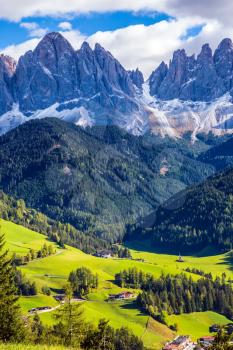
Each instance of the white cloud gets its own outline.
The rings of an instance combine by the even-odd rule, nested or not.
[[[59,22],[58,28],[62,30],[63,31],[68,31],[72,30],[72,24],[69,22],[61,22],[60,24]]]
[[[7,55],[11,56],[12,57],[17,60],[18,60],[21,55],[30,50],[32,50],[36,47],[40,40],[39,38],[34,38],[17,45],[11,45],[1,50],[0,51]]]
[[[135,11],[162,11],[171,14],[171,15],[185,17],[193,15],[211,19],[215,18],[225,22],[231,23],[232,20],[233,4],[232,0],[194,0],[126,0],[94,0],[90,1],[84,0],[56,0],[55,6],[53,1],[43,0],[7,0],[9,1],[0,0],[0,9],[1,7],[0,17],[11,20],[18,21],[25,17],[36,16],[43,16],[47,15],[54,16],[63,16],[71,14],[87,13],[92,12],[102,12],[122,10]]]
[[[48,32],[48,28],[42,28],[35,22],[21,22],[20,25],[21,28],[25,28],[27,30],[30,37],[39,37],[39,38],[43,36]]]
[[[181,38],[185,35],[187,30],[192,27],[203,25],[203,19],[198,17],[188,17],[177,20],[163,21],[149,26],[139,25],[129,26],[129,27],[107,32],[98,32],[87,39],[93,47],[95,42],[98,42],[109,51],[128,69],[134,69],[137,67],[142,70],[146,77],[160,64],[162,60],[169,62],[175,49],[185,47],[189,54],[196,53],[200,50],[201,46],[204,42],[209,41],[216,46],[216,29],[210,30],[212,27],[217,29],[217,23],[211,20],[205,26],[197,38],[193,39],[182,40]],[[220,39],[221,35],[223,35],[223,30],[220,30],[218,37]]]
[[[73,30],[69,31],[61,32],[61,33],[71,44],[76,50],[80,48],[82,44],[85,40],[88,40],[88,37],[84,35],[77,30]]]
[[[217,19],[225,23],[231,24],[232,22],[233,4],[232,0],[220,0],[222,1],[216,0],[163,0],[164,5],[164,10],[169,13],[175,16],[181,16],[179,17],[188,16],[200,16],[204,18],[211,19]]]

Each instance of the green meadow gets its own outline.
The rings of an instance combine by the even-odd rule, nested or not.
[[[35,232],[31,230],[11,222],[0,219],[0,225],[1,233],[5,233],[6,243],[6,247],[11,253],[15,253],[19,255],[26,255],[31,248],[35,250],[39,250],[42,246],[47,241],[44,235]],[[54,243],[50,242],[48,243],[54,245]]]
[[[126,326],[134,331],[150,349],[161,349],[161,344],[174,337],[174,333],[166,326],[159,323],[141,312],[134,301],[114,302],[107,302],[108,295],[123,290],[114,284],[114,275],[121,270],[134,267],[157,276],[164,272],[173,274],[180,273],[188,267],[194,267],[218,276],[225,272],[228,278],[233,279],[233,270],[227,254],[201,257],[185,256],[183,264],[176,262],[177,254],[171,255],[148,252],[146,247],[139,245],[131,246],[132,260],[112,258],[108,259],[98,258],[84,253],[77,249],[68,246],[64,249],[57,249],[57,254],[41,259],[34,260],[21,268],[22,272],[31,280],[35,281],[39,290],[39,295],[31,297],[21,297],[19,301],[25,315],[29,309],[39,306],[49,306],[54,307],[58,305],[53,296],[46,296],[40,293],[41,287],[46,286],[51,287],[53,295],[62,289],[67,280],[70,271],[82,266],[89,268],[100,277],[98,290],[93,290],[83,303],[84,314],[87,320],[97,323],[100,318],[107,318],[113,327],[118,328],[122,326]],[[43,244],[47,241],[47,237],[15,224],[0,219],[1,231],[5,234],[8,252],[25,255],[30,249],[39,250]],[[168,325],[176,323],[178,327],[178,334],[190,334],[194,340],[199,336],[208,334],[209,326],[214,323],[219,323],[223,324],[229,322],[225,317],[211,312],[167,316]],[[40,314],[42,321],[49,324],[53,323],[53,312]],[[195,279],[200,277],[196,275],[191,276]]]
[[[193,340],[197,340],[199,338],[204,335],[209,335],[209,326],[213,324],[218,324],[223,325],[230,322],[227,318],[214,312],[195,312],[190,314],[174,315],[167,316],[167,320],[168,324],[177,324],[178,328],[178,334],[187,334],[191,335]]]

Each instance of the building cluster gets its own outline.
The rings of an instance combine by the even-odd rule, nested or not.
[[[196,348],[198,350],[205,350],[209,348],[213,345],[215,337],[216,336],[204,336],[199,339],[198,344]]]
[[[163,350],[193,350],[195,347],[195,345],[191,340],[189,336],[177,336],[174,340],[166,344],[163,348]]]
[[[220,331],[221,327],[220,325],[214,324],[209,327],[209,332],[211,333],[215,333],[215,334],[206,336],[203,336],[198,339],[197,343],[192,342],[192,341],[189,336],[177,336],[173,341],[169,342],[164,346],[162,350],[206,350],[208,349],[214,344],[215,336],[216,333]],[[229,335],[233,334],[233,323],[230,323],[224,326],[225,333]]]
[[[33,308],[29,310],[28,311],[29,314],[33,314],[39,312],[47,311],[53,309],[49,306],[42,306],[44,307],[39,307]]]
[[[206,350],[213,344],[215,337],[213,336],[204,336],[199,339],[197,343],[194,343],[189,336],[177,336],[174,340],[166,344],[163,348],[163,350]]]
[[[116,294],[110,294],[109,296],[109,300],[120,300],[131,299],[135,297],[135,294],[133,292],[126,291]]]
[[[109,259],[107,258],[112,258],[113,256],[112,252],[107,250],[104,250],[100,251],[96,252],[98,253],[93,254],[93,256],[100,257],[100,258],[104,258]]]

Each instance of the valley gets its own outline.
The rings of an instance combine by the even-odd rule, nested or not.
[[[114,283],[114,275],[123,269],[134,267],[158,277],[163,273],[177,274],[183,272],[187,267],[191,269],[195,267],[206,272],[211,272],[215,275],[220,275],[225,271],[227,278],[233,279],[233,270],[226,254],[202,257],[184,256],[184,263],[176,263],[177,255],[170,255],[147,252],[146,245],[136,243],[131,248],[132,260],[113,258],[106,259],[95,257],[68,246],[64,249],[57,248],[59,254],[32,261],[20,268],[24,275],[32,281],[35,281],[38,288],[38,295],[26,297],[20,297],[20,304],[25,315],[30,309],[41,306],[55,307],[59,305],[53,297],[62,289],[71,271],[78,267],[86,266],[99,276],[99,287],[87,295],[86,300],[82,304],[87,320],[97,323],[100,318],[107,318],[113,327],[126,326],[133,330],[143,341],[145,345],[151,349],[161,349],[161,344],[174,337],[174,333],[165,325],[158,322],[141,311],[134,300],[115,301],[111,302],[107,301],[109,294],[118,293],[123,290]],[[210,311],[199,313],[167,316],[167,321],[169,325],[177,323],[178,327],[178,333],[190,334],[194,341],[202,335],[207,335],[209,326],[215,323],[224,324],[230,322],[225,317]],[[1,230],[5,235],[8,249],[10,253],[16,252],[23,255],[31,248],[38,250],[43,243],[47,241],[46,237],[16,224],[1,220]],[[40,313],[41,320],[46,324],[54,323],[53,312]],[[41,288],[46,285],[51,288],[52,296],[42,295]],[[197,275],[191,274],[194,279],[199,279]],[[195,323],[195,327],[191,326]]]

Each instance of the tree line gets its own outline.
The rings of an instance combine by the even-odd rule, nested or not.
[[[115,275],[115,280],[118,285],[122,287],[128,287],[141,289],[142,291],[138,296],[137,301],[140,307],[147,311],[151,316],[156,317],[161,316],[165,311],[169,314],[176,314],[206,311],[214,311],[224,315],[233,320],[233,291],[230,285],[225,281],[225,276],[217,277],[214,280],[210,278],[201,278],[197,281],[193,281],[192,277],[189,277],[185,274],[181,274],[173,276],[169,274],[163,274],[158,278],[133,268],[134,269],[125,270]]]
[[[33,250],[35,249],[30,249],[27,255],[23,256],[15,254],[13,254],[12,260],[12,264],[15,266],[25,265],[26,264],[32,260],[37,259],[39,259],[47,257],[56,253],[56,251],[55,247],[52,246],[54,245],[47,245],[46,243],[37,251]]]

